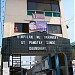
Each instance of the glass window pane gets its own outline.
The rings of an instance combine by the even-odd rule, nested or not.
[[[27,15],[33,15],[31,14],[36,12],[34,11],[27,11]]]
[[[22,24],[18,23],[15,23],[14,32],[22,32]]]
[[[50,0],[43,0],[43,3],[50,3]]]
[[[29,32],[29,28],[28,23],[15,23],[14,28],[14,32],[18,32],[27,33]]]
[[[54,12],[53,11],[53,16],[56,17],[60,17],[60,13]]]
[[[44,0],[34,0],[39,3],[43,3]]]
[[[61,26],[59,25],[48,25],[48,32],[50,33],[57,34],[61,34],[62,33]]]
[[[28,0],[28,8],[26,9],[31,10],[37,10],[50,11],[55,11],[59,12],[60,10],[59,6],[59,2],[57,1],[45,0]]]
[[[36,10],[36,3],[34,2],[28,2],[28,10]]]
[[[51,5],[50,4],[38,3],[37,4],[37,10],[49,11],[51,11]]]
[[[59,5],[57,4],[51,4],[52,6],[52,11],[56,11],[59,12]]]
[[[40,11],[36,11],[37,14],[44,14],[44,12]]]
[[[18,24],[18,28],[19,32],[22,32],[22,24]]]
[[[45,12],[45,16],[51,16],[52,18],[52,12]]]
[[[44,10],[44,4],[42,3],[37,3],[37,10]]]
[[[35,0],[26,0],[29,2],[35,2]]]
[[[44,10],[45,11],[51,11],[51,5],[49,4],[44,4],[44,8],[43,6]]]

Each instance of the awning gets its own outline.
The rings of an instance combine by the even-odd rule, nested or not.
[[[75,42],[72,42],[71,45],[73,47],[75,47]]]

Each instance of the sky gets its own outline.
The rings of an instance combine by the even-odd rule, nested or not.
[[[75,25],[74,20],[74,0],[62,0],[64,13],[65,19],[66,22],[69,28],[68,29],[68,38],[69,38],[71,43],[75,41],[75,39],[74,35],[75,37],[74,32],[74,23]]]

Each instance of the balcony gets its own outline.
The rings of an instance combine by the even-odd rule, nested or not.
[[[45,17],[60,17],[60,12],[50,11],[46,11],[34,10],[28,10],[27,13],[27,15],[31,16],[33,12],[34,13],[39,14],[44,14]]]

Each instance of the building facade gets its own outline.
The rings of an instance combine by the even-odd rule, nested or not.
[[[19,35],[25,34],[38,31],[45,31],[49,34],[57,36],[64,38],[68,39],[66,38],[68,38],[67,35],[67,28],[64,17],[63,9],[62,4],[62,0],[7,0],[6,3],[5,17],[4,22],[4,31],[3,38],[13,37]],[[49,68],[48,65],[48,61],[44,61],[47,63],[44,63],[48,66],[44,66],[44,68],[47,67],[47,70]],[[63,68],[62,66],[62,71],[65,72],[64,70],[65,66]],[[67,75],[69,73],[63,73],[63,75]],[[39,58],[40,62],[42,58],[40,56]],[[55,53],[50,55],[52,56],[51,57],[55,55]],[[16,45],[17,44],[13,41],[12,40],[10,41],[14,42],[14,44]],[[37,34],[33,33],[31,34],[35,34],[35,35]],[[37,58],[36,56],[36,60],[38,60]],[[14,49],[14,47],[13,47],[13,51]],[[27,37],[26,38],[28,41]],[[62,58],[63,60],[63,55]],[[11,46],[15,46],[13,45]],[[58,75],[60,75],[59,73]]]

